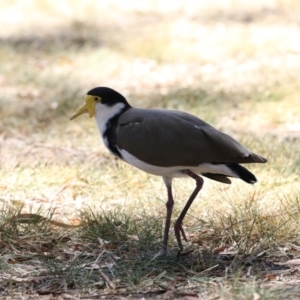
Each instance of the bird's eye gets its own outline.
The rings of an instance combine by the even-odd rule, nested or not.
[[[99,97],[95,97],[94,99],[96,102],[99,101]]]

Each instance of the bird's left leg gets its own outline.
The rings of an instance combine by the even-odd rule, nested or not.
[[[201,189],[203,185],[204,181],[201,177],[189,170],[183,170],[182,173],[187,175],[194,179],[196,182],[196,187],[190,197],[179,216],[175,223],[174,228],[175,234],[179,247],[181,251],[183,250],[183,246],[181,240],[181,235],[187,242],[187,239],[184,231],[182,226],[182,222],[187,212],[194,200],[197,195]]]

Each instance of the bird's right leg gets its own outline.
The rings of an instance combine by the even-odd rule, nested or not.
[[[162,250],[164,252],[168,251],[167,250],[168,238],[169,234],[171,219],[173,209],[174,201],[172,193],[172,178],[168,177],[163,177],[164,182],[167,188],[168,200],[166,203],[167,212],[166,217],[164,233]]]
[[[204,181],[202,178],[191,171],[187,169],[188,170],[183,170],[182,173],[189,176],[195,180],[196,182],[196,186],[194,190],[183,209],[180,215],[176,221],[174,226],[175,234],[179,247],[180,251],[183,251],[183,247],[181,239],[181,235],[187,242],[187,239],[182,226],[182,222],[186,214],[197,195],[201,189],[203,185]]]

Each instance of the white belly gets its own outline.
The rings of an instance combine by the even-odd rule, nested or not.
[[[199,165],[195,167],[187,166],[181,166],[163,167],[151,165],[140,160],[132,155],[124,149],[119,149],[122,156],[126,162],[143,171],[154,175],[166,177],[183,177],[187,176],[181,173],[182,170],[190,170],[196,174],[210,173],[217,174],[222,174],[228,176],[235,177],[239,177],[229,168],[225,164],[214,165],[216,164],[204,163]]]

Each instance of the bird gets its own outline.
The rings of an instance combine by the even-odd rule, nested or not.
[[[175,110],[135,108],[131,106],[123,95],[109,87],[97,87],[90,90],[85,96],[84,103],[69,119],[73,120],[86,112],[90,118],[95,118],[99,131],[105,146],[116,157],[145,172],[162,177],[167,190],[166,214],[161,253],[167,253],[168,240],[174,203],[172,188],[172,179],[179,177],[189,177],[195,180],[195,187],[174,225],[174,231],[180,252],[183,253],[183,246],[182,239],[188,241],[187,237],[183,228],[183,220],[194,200],[202,188],[204,183],[203,177],[227,184],[231,183],[230,178],[238,178],[250,184],[257,182],[256,176],[240,164],[249,163],[266,163],[267,159],[250,151],[230,136],[218,130],[199,118],[188,113]]]

